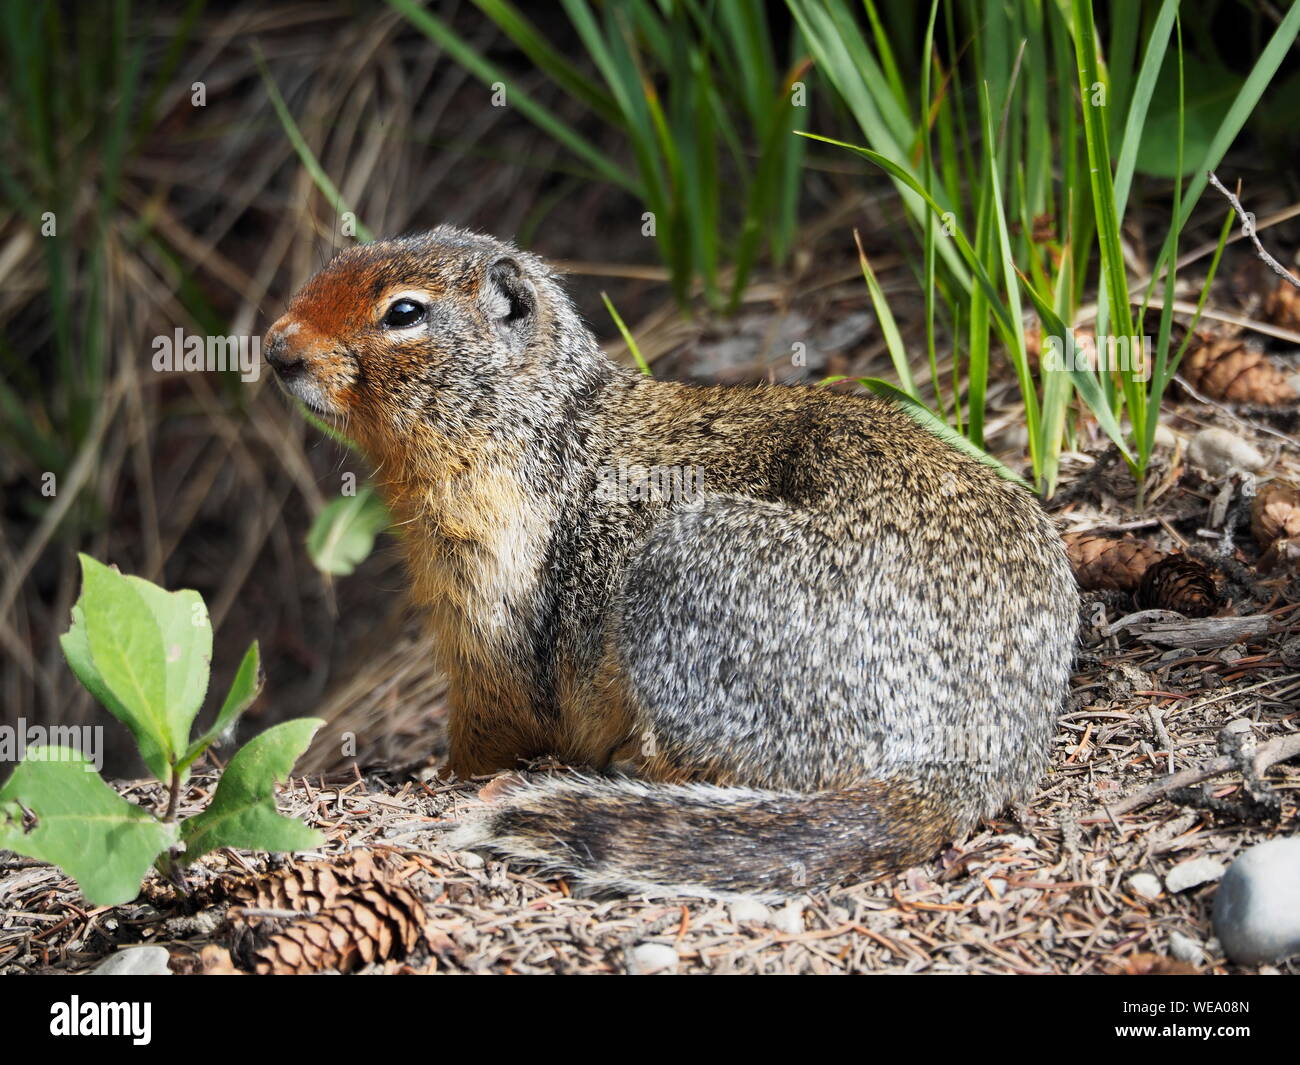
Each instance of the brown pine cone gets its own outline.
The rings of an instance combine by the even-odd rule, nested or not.
[[[1198,335],[1193,341],[1181,364],[1180,371],[1194,389],[1213,400],[1264,405],[1277,405],[1296,402],[1298,397],[1284,375],[1261,353],[1247,346],[1237,337],[1203,339]]]
[[[1265,306],[1265,314],[1271,323],[1291,330],[1300,330],[1300,290],[1280,278]]]
[[[1148,568],[1164,555],[1145,541],[1128,538],[1116,538],[1084,533],[1074,533],[1063,536],[1068,556],[1080,587],[1085,591],[1102,590],[1135,591]]]
[[[421,941],[426,916],[423,905],[409,888],[387,881],[375,881],[357,887],[317,914],[297,919],[275,934],[255,952],[258,974],[305,974],[331,969],[346,973],[373,962],[403,957]]]
[[[1221,604],[1212,574],[1203,563],[1181,554],[1171,554],[1153,564],[1143,574],[1136,597],[1140,608],[1171,610],[1192,618],[1206,617],[1214,613]]]
[[[1293,486],[1282,482],[1272,482],[1259,489],[1252,504],[1251,519],[1251,528],[1258,544],[1265,549],[1279,538],[1300,538],[1300,490]]]
[[[253,910],[252,930],[258,942],[251,958],[257,973],[308,973],[330,968],[345,973],[372,962],[404,957],[423,940],[427,942],[425,909],[419,897],[397,879],[373,852],[363,850],[320,861],[296,862],[274,872],[237,879],[224,886],[223,895],[236,905],[231,912],[232,921],[239,921],[243,907]],[[299,916],[285,924],[265,925],[256,910],[296,912]]]

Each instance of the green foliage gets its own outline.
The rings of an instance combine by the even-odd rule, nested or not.
[[[82,554],[83,592],[73,611],[73,627],[60,639],[70,666],[91,693],[104,692],[103,705],[131,730],[146,764],[159,781],[169,782],[172,770],[188,746],[188,731],[206,693],[212,646],[212,632],[201,597],[195,591],[166,592],[141,578],[123,575]]]
[[[866,139],[863,147],[818,138],[856,151],[891,176],[920,238],[932,409],[941,416],[935,340],[936,319],[945,317],[956,344],[954,386],[965,371],[966,392],[949,418],[972,444],[982,447],[986,382],[994,339],[1012,364],[1025,402],[1031,460],[1039,490],[1051,494],[1068,425],[1067,412],[1076,392],[1123,454],[1140,481],[1150,457],[1160,400],[1180,354],[1170,350],[1171,305],[1179,239],[1207,179],[1245,123],[1300,29],[1300,5],[1291,5],[1246,79],[1200,77],[1187,89],[1177,0],[1153,6],[1111,4],[1109,37],[1105,49],[1095,27],[1092,0],[976,5],[958,0],[933,0],[922,47],[920,89],[914,96],[899,76],[899,46],[910,38],[910,14],[891,7],[882,14],[867,0],[865,26],[847,0],[788,0],[820,72],[846,104]],[[1026,295],[1042,321],[1044,340],[1072,338],[1090,291],[1097,292],[1095,334],[1142,342],[1146,303],[1158,282],[1165,288],[1150,364],[1033,366],[1020,327],[1020,300]],[[1173,217],[1143,297],[1126,272],[1121,236],[1134,171],[1185,177],[1174,183]],[[898,365],[908,359],[890,344],[903,394],[920,404],[920,391]],[[884,298],[864,265],[877,313]]]
[[[803,148],[792,136],[795,83],[806,76],[806,65],[796,59],[784,64],[776,57],[763,5],[746,3],[707,4],[694,0],[657,4],[644,0],[594,5],[584,0],[563,0],[563,7],[599,77],[591,77],[555,48],[510,0],[475,0],[478,7],[565,95],[626,139],[634,162],[631,170],[617,163],[415,0],[389,0],[390,4],[486,85],[504,85],[507,102],[562,144],[595,177],[625,188],[654,216],[653,233],[679,299],[685,304],[697,279],[714,308],[735,308],[758,257],[766,250],[775,262],[782,261],[792,241],[801,176]],[[797,58],[802,48],[796,32],[790,55]]]
[[[43,358],[30,358],[31,337],[16,334],[24,318],[10,306],[0,344],[0,443],[34,470],[55,472],[61,481],[95,430],[115,361],[109,320],[122,293],[110,289],[109,263],[131,254],[168,255],[166,247],[147,222],[124,204],[124,178],[140,145],[157,121],[160,98],[173,79],[203,2],[192,0],[176,13],[175,33],[164,56],[150,55],[150,41],[132,33],[132,4],[119,0],[111,6],[9,2],[0,4],[0,56],[5,72],[4,91],[0,91],[0,198],[6,218],[11,212],[26,223],[11,246],[30,235],[37,249],[32,258],[44,282],[14,304],[30,302],[52,331],[41,339]],[[202,296],[190,291],[184,300],[197,316],[211,311]]]
[[[146,766],[168,788],[168,807],[162,817],[129,803],[104,783],[80,754],[60,748],[33,748],[0,791],[0,847],[58,864],[77,881],[88,900],[107,906],[131,899],[151,863],[165,869],[190,862],[216,847],[233,846],[272,850],[296,850],[320,845],[319,833],[275,813],[273,787],[286,776],[322,722],[313,718],[286,722],[251,740],[231,761],[207,810],[177,825],[176,806],[189,766],[232,728],[255,699],[262,684],[258,647],[255,641],[245,655],[212,727],[191,742],[190,733],[208,688],[212,641],[211,626],[203,600],[194,590],[169,593],[147,581],[122,574],[82,554],[83,590],[73,609],[73,623],[61,642],[70,667],[91,693],[132,732]]]
[[[322,572],[332,575],[348,575],[371,553],[377,535],[391,524],[390,514],[372,486],[367,483],[354,496],[342,496],[328,503],[317,516],[307,537],[307,548],[312,561]]]
[[[317,831],[276,812],[273,785],[284,780],[320,725],[319,720],[297,719],[272,727],[249,741],[232,759],[224,771],[212,801],[206,810],[181,824],[186,861],[192,861],[215,848],[225,846],[276,851],[295,851],[320,846],[321,838]]]
[[[641,353],[639,346],[631,332],[618,312],[608,294],[602,291],[601,297],[606,308],[628,348],[640,372],[646,376],[652,376],[652,371],[648,363]]]
[[[117,905],[133,899],[155,858],[178,839],[178,827],[125,800],[99,777],[90,763],[77,751],[55,747],[36,747],[30,751],[0,790],[0,847],[58,865],[77,881],[86,897],[97,905]]]

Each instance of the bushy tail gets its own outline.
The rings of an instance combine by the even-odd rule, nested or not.
[[[905,780],[873,781],[848,790],[804,794],[698,784],[664,785],[627,779],[566,776],[523,785],[449,833],[443,840],[452,849],[486,849],[505,857],[535,863],[596,892],[714,897],[748,896],[771,900],[907,867],[931,856],[960,826],[946,805]]]

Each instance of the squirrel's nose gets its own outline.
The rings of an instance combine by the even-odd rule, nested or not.
[[[305,364],[301,356],[295,352],[290,352],[287,341],[282,331],[274,329],[267,337],[267,342],[264,350],[265,358],[281,379],[288,380],[302,372]]]

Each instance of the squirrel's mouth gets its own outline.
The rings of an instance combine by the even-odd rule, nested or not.
[[[337,406],[321,383],[313,378],[310,374],[304,370],[294,374],[277,373],[277,378],[282,388],[290,395],[302,402],[315,413],[326,416],[331,416],[339,414]]]

